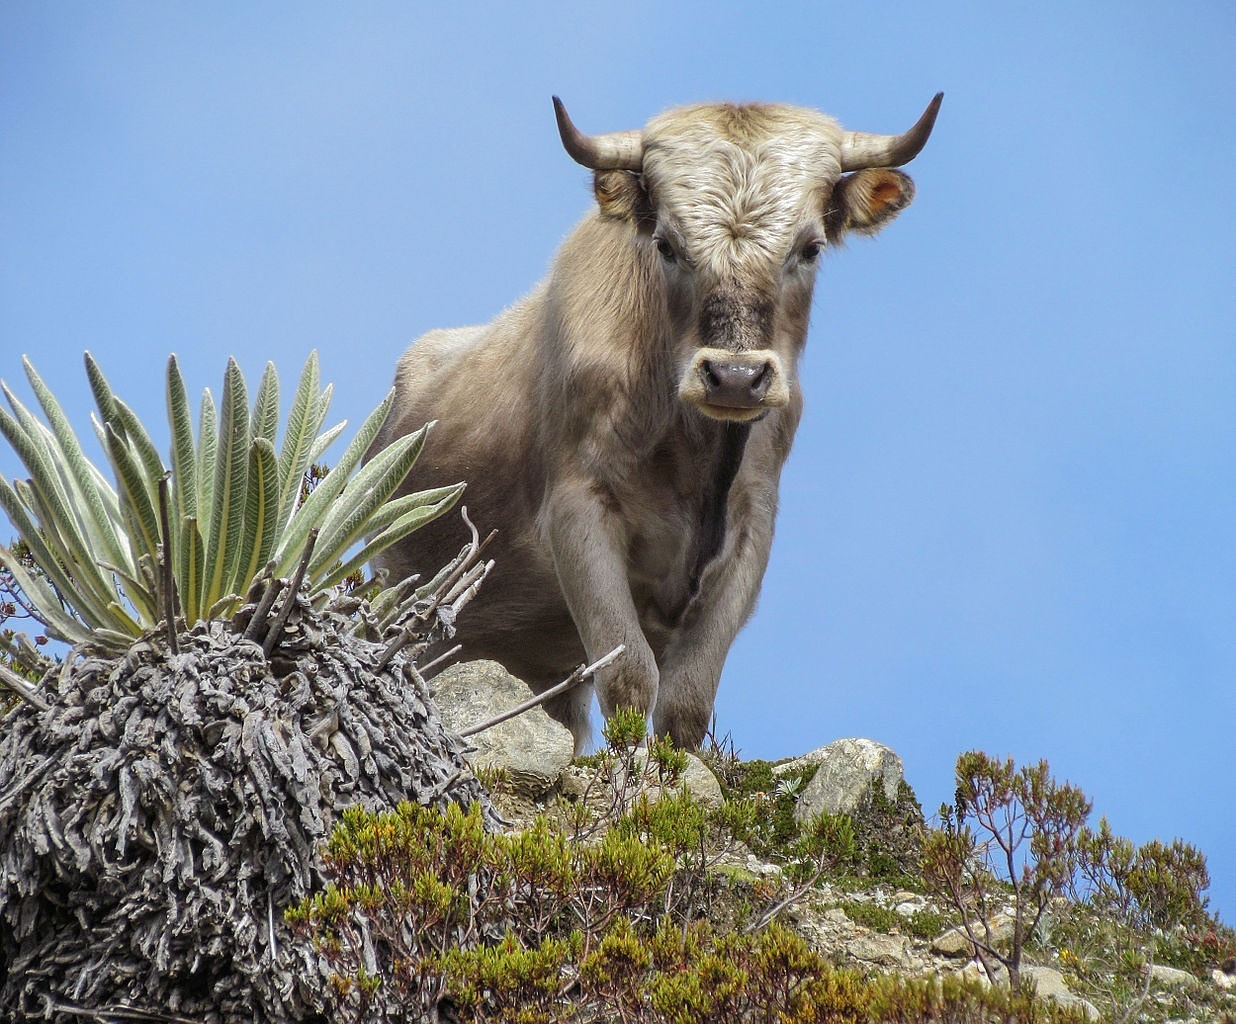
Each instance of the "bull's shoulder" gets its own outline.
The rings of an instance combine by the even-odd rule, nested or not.
[[[401,393],[417,390],[426,383],[442,375],[451,373],[480,342],[485,330],[485,325],[430,330],[418,339],[402,354],[397,366],[395,384]]]

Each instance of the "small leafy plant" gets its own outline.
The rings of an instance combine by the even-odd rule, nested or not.
[[[1080,834],[1091,805],[1079,788],[1052,780],[1046,761],[1018,769],[1011,758],[1001,761],[978,751],[963,753],[957,760],[955,808],[941,807],[942,828],[928,837],[924,846],[923,872],[926,885],[961,914],[962,926],[987,974],[995,980],[998,966],[1006,968],[1013,989],[1019,988],[1022,952],[1054,899],[1065,894],[1071,878]],[[1012,905],[1012,933],[1007,942],[997,939],[996,920],[1006,902]]]
[[[0,561],[14,583],[26,612],[43,624],[51,638],[103,652],[118,652],[159,625],[178,619],[188,628],[200,620],[231,615],[259,576],[284,576],[304,557],[310,596],[321,594],[356,571],[374,555],[453,506],[463,484],[391,498],[421,451],[428,427],[399,439],[358,470],[393,401],[392,391],[370,415],[334,465],[299,503],[305,475],[345,425],[322,431],[333,389],[321,389],[316,352],[307,359],[293,398],[282,442],[276,447],[280,397],[277,371],[268,363],[251,405],[239,365],[229,359],[219,402],[205,389],[194,429],[188,396],[174,355],[167,362],[166,393],[171,442],[168,464],[131,408],[117,397],[95,360],[86,353],[86,370],[98,410],[92,424],[112,471],[114,483],[88,459],[61,406],[29,361],[23,360],[27,376],[47,421],[43,423],[2,384],[11,412],[0,408],[0,430],[31,474],[27,480],[0,481],[0,503],[38,567],[37,572],[13,550],[0,544]]]
[[[1011,760],[1000,761],[977,751],[958,757],[956,807],[941,807],[941,829],[930,836],[924,846],[923,875],[929,889],[955,910],[980,962],[994,980],[1002,966],[1014,988],[1020,981],[1022,952],[1032,944],[1039,953],[1051,953],[1073,989],[1104,1006],[1112,1021],[1138,1020],[1152,1000],[1152,963],[1173,964],[1201,974],[1218,964],[1225,935],[1231,943],[1233,933],[1208,916],[1203,892],[1210,884],[1204,856],[1188,843],[1153,840],[1140,846],[1115,834],[1105,818],[1093,829],[1085,824],[1091,805],[1079,788],[1053,780],[1046,762],[1018,769]]]

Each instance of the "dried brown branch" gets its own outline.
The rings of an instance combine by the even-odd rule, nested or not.
[[[113,1024],[119,1022],[149,1022],[149,1024],[201,1024],[201,1018],[191,1018],[159,1012],[128,1005],[113,1004],[94,1008],[83,1007],[48,999],[45,1003],[45,1007],[48,1012],[65,1013],[84,1018]]]
[[[314,527],[309,532],[304,551],[278,614],[272,623],[263,643],[263,652],[268,659],[278,645],[299,592],[318,537],[318,528]]]
[[[24,701],[41,711],[46,711],[49,707],[48,703],[40,697],[28,681],[5,665],[0,662],[0,683],[13,692]]]
[[[438,667],[462,650],[462,645],[456,645],[442,653],[429,662],[423,665],[417,666],[417,669],[422,676],[426,676],[434,669]]]
[[[487,730],[528,711],[569,690],[611,663],[625,651],[625,645],[620,645],[591,665],[581,665],[566,679],[532,698],[489,720],[466,728],[457,734],[463,739]]]
[[[270,577],[259,602],[254,610],[249,623],[243,634],[245,638],[256,642],[269,616],[275,601],[285,585],[285,581],[274,575],[277,566],[276,562],[270,561],[265,568],[265,575]]]

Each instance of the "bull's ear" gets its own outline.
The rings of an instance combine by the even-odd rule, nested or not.
[[[594,192],[602,213],[605,217],[633,221],[637,227],[646,225],[655,216],[650,198],[639,174],[624,170],[604,170],[594,173]]]
[[[914,196],[915,187],[908,175],[896,169],[864,169],[840,178],[832,192],[825,220],[827,236],[830,242],[839,242],[850,232],[874,234],[910,204]]]

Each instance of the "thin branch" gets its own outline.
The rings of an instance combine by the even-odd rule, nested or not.
[[[44,1010],[70,1014],[112,1024],[118,1021],[149,1022],[161,1022],[161,1024],[200,1024],[200,1018],[189,1018],[177,1015],[172,1015],[132,1006],[113,1004],[97,1008],[88,1008],[57,1002],[44,995]]]
[[[0,683],[12,691],[19,697],[40,711],[47,711],[50,705],[38,695],[25,679],[5,665],[0,662]]]
[[[523,703],[489,720],[462,730],[457,734],[463,739],[487,730],[536,707],[565,692],[610,664],[626,650],[625,645],[620,645],[591,665],[579,667],[565,680]]]
[[[447,604],[456,615],[476,596],[482,583],[495,564],[494,560],[476,565],[462,578],[458,582],[448,597],[443,603]]]
[[[318,527],[313,527],[309,532],[302,558],[297,568],[280,610],[267,635],[263,644],[264,655],[269,658],[278,644],[298,595],[318,536]]]
[[[418,666],[417,669],[423,677],[431,671],[456,654],[462,649],[462,645],[456,645],[423,666]]]
[[[821,878],[826,871],[826,867],[822,866],[806,881],[796,888],[786,897],[767,911],[756,921],[744,928],[744,934],[749,934],[758,931],[768,925],[777,915],[812,889],[817,881]]]
[[[401,650],[417,636],[417,630],[410,625],[401,629],[397,635],[391,640],[376,661],[374,668],[375,674],[383,671],[396,654]]]
[[[479,542],[479,531],[467,514],[467,506],[463,504],[460,508],[461,517],[470,530],[471,536],[471,547],[476,548]]]
[[[284,586],[284,581],[280,578],[273,575],[277,564],[274,560],[267,564],[266,570],[271,577],[260,601],[254,611],[251,619],[243,635],[245,639],[256,641],[261,628],[269,616],[275,600]]]
[[[171,473],[167,472],[159,479],[158,488],[159,520],[161,533],[160,554],[160,587],[169,647],[173,655],[179,655],[180,651],[176,629],[175,610],[177,602],[174,577],[171,564],[171,549],[168,507],[169,503],[168,484]]]
[[[426,793],[421,795],[420,800],[423,806],[431,805],[450,790],[463,774],[463,769],[456,769],[453,773],[439,783]]]
[[[269,945],[269,954],[272,961],[277,961],[278,957],[278,948],[275,927],[273,904],[273,896],[268,889],[267,897],[268,901],[267,913],[267,918]]]

